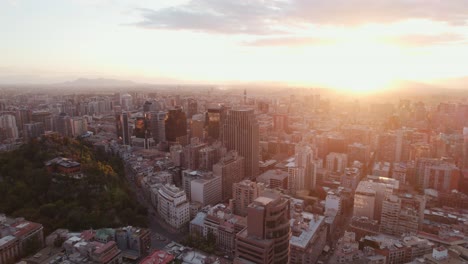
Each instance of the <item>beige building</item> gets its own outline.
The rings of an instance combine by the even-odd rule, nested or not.
[[[222,130],[223,130],[223,142],[228,150],[234,150],[245,158],[244,176],[250,179],[255,179],[259,172],[259,125],[252,109],[240,109],[238,110],[229,110],[225,118]]]
[[[289,262],[289,242],[291,233],[289,219],[290,206],[289,199],[284,198],[277,192],[269,191],[264,193],[259,197],[248,207],[247,226],[244,230],[237,234],[236,241],[235,263],[274,263],[283,264]]]
[[[217,164],[213,165],[213,174],[216,176],[220,176],[222,180],[222,201],[232,198],[232,187],[234,183],[239,182],[244,179],[245,176],[244,171],[245,161],[244,157],[238,155],[237,151],[230,151]]]
[[[264,184],[250,181],[251,180],[244,180],[233,184],[233,194],[232,205],[234,214],[242,216],[247,216],[247,208],[257,197],[261,195],[261,194],[265,188]]]

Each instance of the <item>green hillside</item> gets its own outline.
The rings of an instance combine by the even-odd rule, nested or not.
[[[58,228],[67,228],[71,230],[79,230],[91,228],[112,227],[131,225],[145,227],[147,224],[146,209],[139,205],[127,184],[124,175],[123,165],[120,159],[103,153],[97,153],[89,146],[77,140],[55,136],[48,136],[24,145],[17,150],[5,153],[0,153],[0,213],[20,217],[43,224],[46,234]],[[82,179],[76,179],[63,175],[51,174],[45,168],[45,162],[58,156],[73,159],[81,163],[82,172],[87,176]]]

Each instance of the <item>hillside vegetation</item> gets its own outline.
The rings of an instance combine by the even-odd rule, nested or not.
[[[46,234],[58,228],[66,228],[73,230],[131,225],[145,227],[147,224],[146,209],[140,206],[126,183],[123,165],[119,158],[102,153],[95,152],[91,147],[77,140],[55,136],[47,136],[24,145],[17,150],[0,154],[0,212],[11,216],[24,217],[29,220],[43,224]],[[75,179],[67,176],[49,173],[44,166],[45,162],[58,156],[73,159],[81,163],[82,172],[87,176],[82,179]]]

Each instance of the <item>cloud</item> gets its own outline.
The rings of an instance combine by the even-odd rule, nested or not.
[[[293,27],[306,24],[347,25],[358,25],[368,23],[389,23],[409,19],[426,19],[445,22],[452,24],[467,24],[468,16],[468,5],[465,0],[332,0],[192,0],[186,4],[154,10],[150,9],[137,9],[142,19],[134,25],[146,28],[180,30],[189,30],[230,34],[271,34],[280,32],[283,27]]]
[[[287,36],[282,37],[269,37],[256,39],[252,41],[248,41],[244,42],[245,45],[250,46],[282,46],[295,47],[312,46],[329,44],[334,42],[333,40],[329,39],[318,38],[312,37],[303,37]]]
[[[231,33],[268,34],[282,32],[274,27],[275,23],[282,16],[282,1],[275,0],[271,0],[263,4],[262,1],[255,0],[251,1],[241,0],[193,0],[188,4],[174,7],[170,7],[157,10],[147,9],[142,8],[138,9],[143,19],[135,25],[146,28],[204,31],[206,32]]]
[[[390,38],[385,39],[386,41],[394,43],[403,46],[415,47],[428,46],[444,44],[464,43],[467,41],[463,35],[450,33],[444,33],[446,34],[430,35],[406,35]]]

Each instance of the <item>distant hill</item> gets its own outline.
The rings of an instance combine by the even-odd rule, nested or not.
[[[81,86],[79,87],[88,86],[117,86],[121,87],[126,86],[135,86],[140,84],[127,80],[107,79],[108,78],[97,78],[93,79],[85,78],[78,78],[78,79],[71,81],[60,83],[54,84],[57,86]]]

